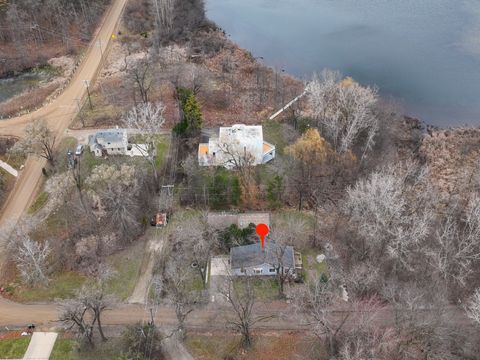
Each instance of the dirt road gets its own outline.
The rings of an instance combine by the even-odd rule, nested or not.
[[[86,52],[83,60],[65,91],[52,102],[38,110],[20,117],[0,121],[0,135],[22,136],[26,125],[36,119],[41,118],[46,120],[50,128],[57,136],[57,144],[77,112],[76,99],[83,99],[86,94],[85,81],[93,82],[100,68],[112,41],[112,35],[115,31],[127,0],[114,0],[111,6],[105,15]],[[10,222],[16,222],[32,201],[42,176],[41,168],[45,166],[45,160],[35,159],[30,157],[27,161],[14,188],[6,202],[0,216],[0,226]],[[103,50],[103,58],[98,43],[101,42]]]
[[[21,327],[32,322],[36,324],[38,329],[46,331],[62,325],[58,322],[59,312],[59,306],[52,304],[40,304],[28,305],[16,303],[0,298],[0,326],[17,326]],[[255,315],[274,317],[267,322],[259,322],[257,328],[261,329],[281,331],[292,330],[310,330],[311,326],[303,324],[289,305],[283,302],[276,302],[272,303],[259,303],[255,309]],[[212,304],[199,308],[190,314],[187,320],[187,327],[194,329],[217,330],[224,330],[226,318],[233,315],[231,307],[217,304]],[[106,325],[121,325],[132,324],[142,320],[149,320],[150,315],[149,308],[144,305],[136,304],[119,304],[103,314],[102,323]],[[170,328],[177,326],[177,321],[174,308],[169,306],[160,306],[155,317],[156,324],[163,327]],[[449,306],[446,311],[451,321],[462,328],[467,328],[473,325],[467,317],[463,309],[455,306]],[[394,324],[394,315],[391,308],[385,307],[376,314],[375,320],[379,327],[388,326]],[[347,326],[352,326],[358,319],[353,312],[346,322]],[[332,310],[332,314],[340,321],[345,312],[336,311]],[[431,310],[420,310],[419,314],[425,311]]]

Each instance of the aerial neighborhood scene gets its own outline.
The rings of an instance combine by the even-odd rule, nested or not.
[[[0,359],[107,360],[480,360],[480,3],[476,0],[33,0],[0,0]]]

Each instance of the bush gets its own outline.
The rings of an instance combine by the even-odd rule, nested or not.
[[[123,344],[128,359],[135,360],[140,360],[152,358],[159,359],[159,360],[164,359],[161,346],[161,336],[159,331],[154,325],[148,324],[143,325],[139,323],[132,326],[128,326],[126,331],[123,334]]]
[[[177,88],[177,97],[181,107],[182,111],[182,118],[181,122],[174,127],[173,130],[177,135],[184,137],[190,137],[194,136],[198,134],[202,126],[203,118],[201,111],[200,106],[192,90],[184,88]]]
[[[248,227],[243,229],[239,228],[235,223],[231,225],[221,232],[219,238],[221,245],[222,249],[229,253],[231,247],[236,246],[254,244],[254,239],[256,226],[251,222]]]
[[[240,204],[241,194],[241,189],[238,177],[229,172],[223,168],[217,168],[213,177],[210,183],[209,188],[209,202],[212,208],[217,209],[225,209],[232,205],[237,206]]]
[[[267,188],[267,199],[271,208],[277,208],[281,206],[281,197],[283,190],[283,178],[277,175],[272,178],[272,179],[268,181]]]

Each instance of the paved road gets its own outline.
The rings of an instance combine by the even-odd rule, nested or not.
[[[58,334],[54,332],[35,332],[32,337],[26,352],[23,358],[25,360],[48,360],[53,349]]]
[[[65,91],[52,102],[38,110],[20,117],[0,121],[0,135],[23,136],[25,125],[40,117],[46,120],[51,130],[57,134],[57,138],[61,138],[77,112],[76,99],[84,98],[86,91],[84,80],[93,81],[102,64],[102,58],[100,49],[96,44],[100,41],[108,46],[103,46],[105,55],[112,40],[111,36],[115,31],[127,0],[114,0],[111,6],[104,17],[102,23],[94,36],[82,62]],[[41,169],[46,165],[46,161],[29,157],[19,178],[2,211],[0,218],[0,226],[10,222],[16,222],[24,211],[31,203],[38,188],[42,174]]]

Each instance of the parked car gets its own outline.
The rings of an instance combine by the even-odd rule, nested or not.
[[[167,224],[167,214],[165,213],[158,213],[152,217],[150,221],[151,226],[161,227],[165,227]]]
[[[75,155],[79,156],[82,155],[82,154],[84,150],[84,145],[78,145],[75,152]]]

